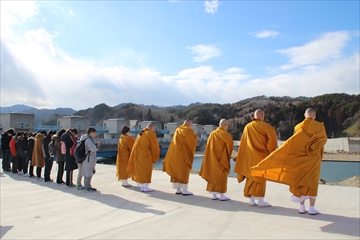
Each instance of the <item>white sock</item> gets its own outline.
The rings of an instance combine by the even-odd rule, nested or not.
[[[301,205],[300,203],[300,207],[299,212],[306,212],[306,210],[305,205]]]

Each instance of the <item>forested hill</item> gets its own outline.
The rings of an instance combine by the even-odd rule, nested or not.
[[[187,118],[192,119],[194,123],[205,125],[209,124],[218,125],[220,119],[225,118],[229,119],[229,129],[235,140],[239,138],[244,127],[251,119],[253,112],[257,109],[263,109],[266,114],[265,121],[272,125],[277,131],[281,139],[284,140],[291,136],[295,125],[304,119],[304,112],[306,108],[311,107],[315,108],[317,112],[317,120],[324,123],[329,138],[345,136],[354,137],[360,137],[360,95],[336,94],[326,94],[311,98],[305,97],[299,97],[295,98],[287,97],[270,97],[260,96],[247,99],[231,104],[222,104],[198,103],[185,106],[164,107],[139,105],[130,103],[125,104],[121,104],[115,107],[111,107],[101,103],[93,108],[79,111],[73,114],[89,117],[91,125],[102,125],[103,120],[114,118],[121,118],[143,120],[155,120],[164,124],[168,122],[181,121]]]

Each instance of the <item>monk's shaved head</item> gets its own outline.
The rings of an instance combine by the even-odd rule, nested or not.
[[[305,118],[310,118],[315,119],[316,117],[316,113],[315,109],[311,108],[307,108],[304,114]]]
[[[265,114],[263,110],[259,109],[257,109],[254,113],[254,118],[262,121],[264,120]]]
[[[192,120],[188,119],[186,119],[183,124],[190,126],[192,125]]]
[[[155,127],[153,123],[148,123],[146,128],[152,131],[153,131]]]
[[[219,123],[220,128],[221,127],[225,127],[225,125],[228,125],[228,120],[224,119],[221,119]]]

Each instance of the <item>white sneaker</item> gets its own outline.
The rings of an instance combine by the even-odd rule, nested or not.
[[[30,177],[30,175],[31,174],[27,173],[22,176],[24,177]]]

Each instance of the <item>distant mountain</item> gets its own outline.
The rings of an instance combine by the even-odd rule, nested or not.
[[[39,109],[32,107],[20,104],[18,104],[13,106],[7,107],[0,107],[0,108],[1,113],[10,113],[8,112],[17,113],[31,113],[35,114],[35,126],[43,125],[43,121],[48,118],[56,114],[61,115],[71,115],[76,112],[74,109],[68,108],[45,109]]]
[[[21,113],[25,111],[30,111],[34,109],[36,109],[36,108],[28,106],[22,104],[18,104],[10,107],[0,107],[0,112],[3,113],[16,112]]]

